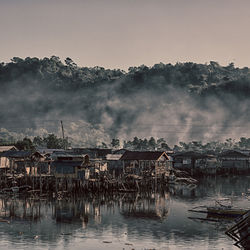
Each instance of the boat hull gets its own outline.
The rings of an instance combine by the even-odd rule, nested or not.
[[[244,214],[248,210],[238,209],[223,208],[209,207],[211,208],[207,208],[207,213],[213,215],[221,216],[232,217],[238,217]]]

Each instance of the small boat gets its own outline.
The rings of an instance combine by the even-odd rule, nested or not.
[[[185,185],[192,184],[196,184],[199,182],[195,179],[190,177],[177,177],[173,175],[171,175],[170,174],[168,183],[171,184],[187,184]]]
[[[232,205],[232,201],[228,198],[225,198],[221,199],[215,200],[215,206],[207,207],[207,210],[208,214],[212,215],[223,216],[234,217],[238,217],[242,215],[248,211],[247,209],[244,209],[236,207]]]
[[[242,215],[248,211],[248,210],[237,208],[227,207],[229,208],[223,207],[224,208],[216,207],[207,207],[207,211],[208,215],[222,216],[231,217],[238,217]]]
[[[232,206],[232,203],[230,199],[228,198],[222,198],[224,199],[219,199],[215,200],[215,205],[211,206],[202,206],[191,209],[190,212],[207,213],[208,217],[228,217],[232,218],[234,217],[238,217],[242,215],[248,211],[250,209],[237,208],[239,207]],[[202,208],[201,207],[206,209],[204,210],[197,210],[197,208]],[[229,203],[230,201],[230,205]]]

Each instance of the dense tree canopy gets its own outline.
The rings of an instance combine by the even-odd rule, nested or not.
[[[72,143],[79,144],[85,138],[84,145],[99,145],[103,140],[106,145],[110,144],[111,138],[138,138],[131,142],[127,142],[129,147],[146,148],[152,149],[159,146],[157,141],[150,139],[151,135],[155,138],[163,138],[169,143],[161,142],[161,147],[166,148],[181,141],[214,141],[218,139],[223,141],[228,137],[236,138],[247,137],[250,120],[250,68],[236,68],[232,62],[226,66],[222,66],[212,61],[208,64],[199,64],[190,62],[171,64],[158,63],[151,67],[143,65],[136,67],[130,67],[127,72],[117,69],[105,69],[101,67],[80,67],[68,56],[63,62],[57,55],[42,59],[28,57],[24,59],[15,57],[8,63],[0,63],[0,118],[1,128],[6,129],[12,133],[3,132],[5,138],[16,140],[17,135],[21,133],[25,136],[31,136],[44,135],[35,131],[44,128],[47,134],[51,133],[58,134],[57,124],[53,127],[45,120],[69,120],[73,122],[64,127]],[[244,139],[241,143],[242,148],[247,143]],[[184,144],[177,146],[186,148]],[[29,133],[23,129],[29,128]]]

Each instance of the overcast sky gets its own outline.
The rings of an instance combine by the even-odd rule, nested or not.
[[[239,67],[250,66],[250,0],[244,0],[0,0],[0,29],[1,33],[0,60],[6,62],[15,56],[21,57],[34,56],[41,58],[56,55],[63,59],[70,57],[80,66],[102,66],[106,68],[121,68],[126,70],[130,66],[138,66],[142,64],[150,66],[158,62],[171,63],[190,61],[204,63],[214,60],[225,66],[232,61]]]

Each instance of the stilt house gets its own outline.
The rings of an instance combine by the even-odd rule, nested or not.
[[[123,162],[123,169],[124,173],[129,174],[133,174],[141,176],[155,176],[159,177],[163,175],[169,174],[170,168],[171,168],[170,164],[170,160],[166,152],[160,151],[128,151],[123,154],[123,155],[120,160]]]
[[[250,151],[248,150],[227,150],[223,152],[218,156],[220,163],[221,161],[221,171],[224,172],[230,172],[228,173],[237,172],[249,172],[250,170]]]
[[[87,155],[76,155],[65,152],[59,152],[61,153],[56,153],[52,155],[52,159],[54,159],[51,164],[52,171],[55,175],[56,178],[67,178],[76,179],[80,178],[83,174],[85,177],[86,168],[89,163],[89,156]]]
[[[37,175],[40,163],[43,162],[44,165],[44,158],[39,152],[25,151],[19,151],[9,150],[11,151],[7,151],[0,154],[1,158],[6,158],[6,163],[5,167],[12,173],[20,173],[32,175]]]

